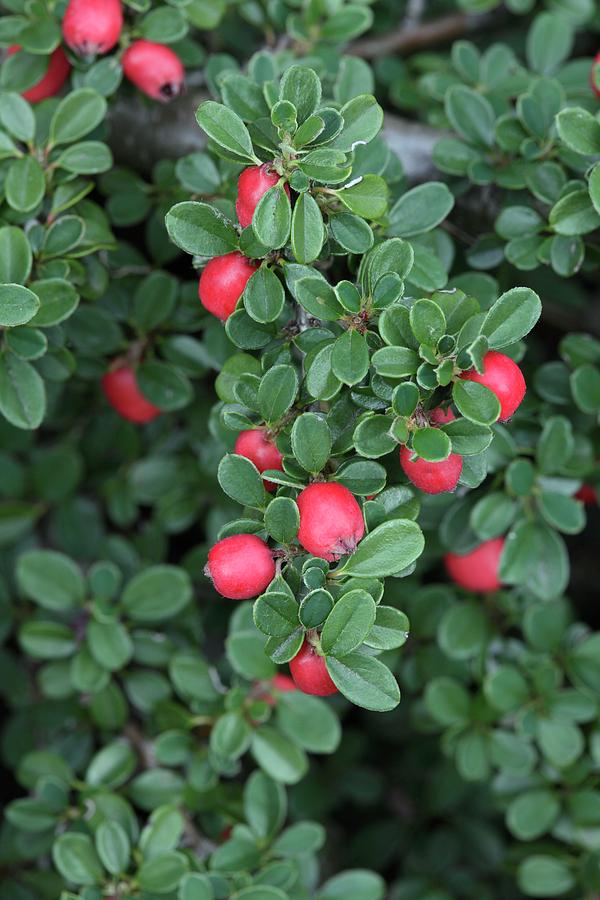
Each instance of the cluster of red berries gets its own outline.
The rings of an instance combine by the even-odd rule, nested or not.
[[[465,380],[477,382],[489,388],[497,397],[500,403],[500,421],[506,421],[512,416],[523,400],[527,386],[520,369],[514,361],[504,354],[494,351],[488,351],[483,360],[483,373],[478,373],[475,369],[463,372],[460,377]],[[425,493],[435,494],[455,490],[462,471],[462,456],[452,452],[444,461],[432,462],[419,458],[413,459],[413,452],[405,444],[400,451],[400,464],[405,474],[414,485]],[[455,419],[452,411],[436,408],[429,416],[430,425],[442,425]]]
[[[204,308],[224,322],[234,311],[248,281],[257,268],[257,263],[236,251],[231,253],[213,258],[204,268],[199,283],[199,296]],[[271,170],[268,164],[246,168],[239,177],[237,196],[235,207],[239,223],[243,229],[250,225],[257,205],[267,191],[278,183],[280,176]],[[290,196],[289,186],[285,184],[286,193]]]
[[[123,28],[123,10],[121,0],[69,0],[62,23],[63,36],[66,44],[78,55],[87,57],[105,54],[114,48],[118,42]],[[184,78],[184,68],[178,56],[165,45],[141,39],[133,42],[125,51],[122,58],[123,71],[126,77],[143,92],[155,100],[167,101],[182,92]],[[39,82],[24,92],[23,97],[33,104],[55,95],[61,88],[69,75],[70,65],[62,47],[57,47],[51,55],[47,72]],[[7,51],[11,55],[22,49],[15,44]]]

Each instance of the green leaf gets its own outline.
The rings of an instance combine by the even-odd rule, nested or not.
[[[277,783],[261,772],[256,771],[249,778],[244,789],[244,812],[246,820],[256,835],[261,838],[267,838],[277,833],[283,824],[286,815],[287,803],[285,790]]]
[[[264,521],[266,530],[271,537],[280,543],[288,544],[292,542],[297,534],[300,522],[298,507],[293,499],[285,497],[276,497],[269,504],[265,512]]]
[[[385,883],[381,876],[371,871],[359,869],[351,869],[334,876],[326,881],[317,894],[318,900],[383,900],[385,893]]]
[[[321,646],[324,653],[338,658],[343,657],[360,646],[370,631],[375,621],[376,609],[373,599],[365,590],[355,589],[345,594],[337,601],[325,622],[321,635]]]
[[[218,480],[224,492],[234,500],[242,505],[261,509],[266,506],[268,496],[264,486],[262,477],[252,462],[248,459],[242,456],[234,454],[226,454],[220,462],[218,470]]]
[[[44,197],[46,187],[43,169],[37,160],[31,156],[27,156],[15,161],[10,165],[5,181],[4,188],[6,199],[10,207],[21,213],[31,212],[41,203]]]
[[[334,342],[331,359],[332,372],[343,384],[354,385],[361,381],[367,374],[369,367],[369,351],[366,338],[356,330],[348,329]]]
[[[44,384],[38,373],[30,364],[11,353],[7,353],[0,358],[0,411],[12,425],[24,429],[34,429],[40,426],[45,414],[46,400]]]
[[[485,614],[481,607],[469,602],[462,602],[454,605],[448,609],[441,619],[438,630],[438,641],[443,651],[452,659],[464,660],[472,657],[483,651],[488,637],[488,622]]]
[[[412,443],[413,449],[418,456],[426,460],[433,462],[441,461],[447,459],[452,450],[451,441],[445,432],[438,428],[428,427],[416,429],[413,433],[413,439]]]
[[[40,302],[40,308],[29,324],[42,328],[49,327],[60,323],[69,317],[76,309],[79,301],[79,297],[74,287],[67,281],[61,278],[49,278],[30,283],[30,288],[36,295]]]
[[[592,414],[597,413],[600,409],[600,369],[595,366],[588,364],[584,364],[575,369],[571,374],[570,379],[570,384],[574,400],[579,409],[586,413]]]
[[[295,421],[291,433],[292,450],[296,460],[304,469],[312,474],[317,474],[323,469],[330,456],[332,445],[332,436],[326,421],[322,416],[310,412],[301,414]]]
[[[303,122],[317,109],[321,100],[321,83],[317,75],[312,69],[305,66],[290,66],[284,73],[280,84],[279,99],[292,103],[297,112],[297,119],[299,123]]]
[[[571,236],[586,234],[600,227],[600,215],[593,206],[588,190],[582,189],[570,192],[557,201],[549,213],[549,223],[557,234]]]
[[[387,667],[376,658],[353,652],[341,659],[333,657],[327,658],[327,666],[329,673],[337,688],[345,697],[358,706],[374,711],[383,712],[393,710],[400,701],[400,691],[394,677]]]
[[[570,54],[574,37],[572,28],[567,18],[557,13],[546,12],[537,16],[528,32],[526,48],[528,65],[535,71],[541,74],[547,74],[555,71]]]
[[[291,207],[287,193],[281,185],[275,185],[265,192],[261,198],[255,210],[252,221],[252,230],[261,244],[270,249],[277,249],[283,247],[287,242],[290,234],[291,220]]]
[[[183,569],[169,565],[154,565],[137,574],[126,586],[122,598],[122,603],[126,612],[134,621],[149,622],[161,622],[176,615],[187,606],[192,597],[192,586],[189,576]]]
[[[1,95],[0,102],[0,124],[13,136],[19,140],[26,143],[33,139],[35,132],[35,118],[30,104],[17,93],[11,92],[6,92]]]
[[[295,368],[289,365],[275,365],[262,377],[258,393],[258,402],[261,415],[267,423],[275,423],[285,414],[295,401],[298,388],[298,379]]]
[[[403,378],[410,375],[415,374],[420,364],[420,359],[416,351],[405,347],[391,346],[381,348],[374,353],[371,360],[377,373],[383,377],[396,379]]]
[[[0,281],[2,285],[13,284],[22,284],[26,282],[30,274],[32,262],[32,251],[28,240],[23,229],[11,226],[0,227]]]
[[[464,725],[468,724],[470,717],[471,699],[466,689],[455,679],[445,676],[440,676],[430,680],[426,688],[424,698],[425,707],[435,721],[445,726]]]
[[[78,885],[90,885],[101,884],[104,879],[104,871],[91,839],[88,835],[70,832],[59,835],[52,846],[52,857],[55,865],[59,872],[66,881]]]
[[[164,854],[142,862],[137,874],[137,880],[142,890],[162,894],[168,894],[176,889],[188,868],[188,860],[185,854],[173,851]]]
[[[555,796],[549,791],[540,789],[528,791],[515,798],[511,803],[507,811],[506,818],[508,828],[519,840],[524,841],[537,839],[551,829],[560,812],[560,804]]]
[[[445,94],[445,111],[452,125],[462,138],[479,146],[490,147],[493,142],[495,117],[493,108],[487,99],[472,89],[464,85],[457,85],[450,88]]]
[[[25,324],[34,317],[40,306],[40,301],[34,292],[18,284],[0,284],[0,327],[13,327]]]
[[[306,773],[308,766],[308,761],[304,751],[282,734],[270,726],[264,725],[254,731],[251,746],[252,755],[260,767],[273,779],[284,784],[296,784]]]
[[[81,606],[85,596],[85,583],[79,567],[68,557],[59,552],[47,550],[31,550],[21,555],[17,560],[16,575],[18,585],[25,595],[37,602],[41,607],[57,611],[65,611]]]
[[[263,264],[250,278],[246,286],[243,297],[245,309],[251,318],[260,323],[274,322],[280,315],[283,310],[285,301],[284,289],[279,279],[271,269]]]
[[[279,638],[288,637],[298,626],[298,603],[286,593],[275,591],[268,591],[255,601],[253,609],[253,616],[256,626],[263,634]]]
[[[518,867],[517,878],[519,887],[527,896],[545,898],[559,896],[570,890],[575,884],[575,878],[568,861],[555,856],[536,854],[525,858]]]
[[[213,257],[229,253],[237,248],[237,234],[232,224],[214,208],[207,204],[193,201],[185,201],[177,204],[170,209],[165,219],[168,235],[178,247],[189,253],[207,257]]]
[[[499,576],[502,582],[512,585],[522,585],[541,599],[548,600],[557,596],[565,589],[569,578],[569,564],[568,555],[563,541],[557,533],[540,522],[522,521],[509,533],[501,560]]]
[[[433,300],[422,299],[413,304],[409,313],[409,321],[416,340],[421,344],[434,347],[446,331],[446,320],[442,309]]]
[[[454,205],[454,198],[445,183],[432,181],[418,186],[408,191],[399,198],[389,212],[389,225],[386,233],[393,236],[408,237],[430,231],[438,225],[448,216]]]
[[[82,88],[71,92],[59,103],[51,119],[49,133],[50,141],[52,145],[71,143],[79,140],[99,125],[105,117],[107,106],[106,100],[99,93],[89,88]]]
[[[196,119],[199,125],[215,143],[239,157],[257,163],[261,163],[254,153],[249,132],[243,122],[236,113],[221,104],[208,100],[201,104],[196,113]]]
[[[500,403],[497,397],[489,388],[477,382],[458,380],[453,384],[452,398],[460,413],[466,418],[479,425],[489,425],[495,422],[500,414]]]
[[[335,575],[351,575],[355,577],[385,577],[399,572],[406,568],[420,556],[424,547],[424,537],[418,525],[410,520],[397,519],[392,521],[385,522],[377,527],[362,540],[353,554],[347,558],[343,565],[335,570]]]
[[[333,191],[338,199],[352,212],[365,219],[374,220],[381,218],[386,213],[388,197],[388,190],[386,182],[378,175],[368,174],[361,177],[360,181],[351,183],[346,187]]]
[[[291,242],[294,255],[298,263],[305,264],[310,263],[318,257],[324,240],[325,234],[321,211],[312,195],[306,191],[298,197],[293,210],[291,225]]]
[[[486,315],[481,328],[481,334],[487,337],[490,349],[498,349],[516,343],[531,331],[541,315],[541,302],[539,296],[529,288],[513,288],[499,297]]]
[[[584,155],[600,155],[600,122],[588,111],[580,107],[569,107],[560,111],[556,118],[556,125],[560,137],[571,150]]]
[[[372,95],[368,94],[362,94],[347,102],[340,111],[344,121],[344,125],[342,130],[329,146],[335,149],[347,152],[354,150],[357,145],[369,143],[380,132],[383,122],[383,111]]]
[[[333,753],[339,745],[341,737],[341,727],[337,714],[321,699],[296,691],[280,694],[277,705],[277,722],[280,729],[292,740],[311,753]]]
[[[130,853],[130,840],[123,826],[118,821],[105,821],[100,824],[95,835],[95,843],[98,856],[107,871],[114,875],[125,873],[129,865]]]
[[[298,301],[308,313],[324,321],[334,321],[344,315],[344,310],[331,286],[321,277],[303,277],[297,283],[296,288]]]
[[[193,389],[191,383],[185,374],[170,363],[166,363],[156,360],[147,360],[140,365],[136,371],[137,382],[143,395],[152,403],[162,410],[173,411],[187,406],[193,400]]]

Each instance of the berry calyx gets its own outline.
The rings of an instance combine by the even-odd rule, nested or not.
[[[62,28],[64,38],[69,47],[77,54],[83,56],[93,56],[106,53],[112,49],[118,42],[123,25],[123,13],[121,0],[70,0],[63,19]]]
[[[462,470],[463,460],[459,454],[451,453],[445,460],[433,462],[420,458],[413,458],[413,452],[406,444],[400,448],[400,463],[404,472],[411,482],[424,493],[435,494],[452,491],[456,488]]]
[[[122,63],[124,75],[140,90],[152,99],[167,102],[180,94],[183,89],[185,72],[182,62],[172,49],[164,45],[145,40],[137,40],[129,46],[123,55]]]
[[[487,593],[500,589],[501,585],[498,575],[501,557],[505,542],[504,538],[500,537],[484,542],[472,551],[463,555],[448,553],[444,559],[446,569],[451,579],[460,586],[471,591]]]
[[[22,97],[30,103],[36,103],[53,96],[59,92],[68,77],[71,67],[62,47],[58,46],[50,56],[47,70],[44,76],[34,85],[21,93]],[[21,50],[20,45],[14,45],[8,48],[7,55],[12,56]]]
[[[261,473],[268,469],[282,471],[282,455],[273,441],[268,438],[264,428],[244,430],[239,434],[234,447],[234,452],[249,459]],[[276,490],[276,484],[264,478],[264,485],[267,490],[272,491]]]
[[[484,370],[482,374],[473,369],[460,374],[461,379],[468,380],[482,384],[490,389],[498,398],[501,409],[499,421],[506,421],[513,415],[523,400],[526,390],[526,382],[518,365],[507,355],[492,350],[487,352],[483,358],[483,366]]]
[[[257,268],[257,264],[239,252],[235,251],[226,255],[215,257],[208,262],[203,271],[199,281],[199,297],[204,307],[215,316],[224,321],[234,312],[236,305],[244,290],[248,281]]]
[[[598,496],[594,486],[584,483],[574,495],[576,499],[581,501],[586,505],[598,505]]]
[[[262,593],[268,586],[275,576],[275,565],[271,551],[264,541],[252,534],[240,534],[225,538],[214,545],[209,552],[205,574],[212,579],[215,589],[224,597],[237,600],[250,599]]]
[[[110,405],[125,419],[140,424],[148,422],[159,416],[162,411],[145,398],[138,385],[135,370],[130,365],[122,365],[106,372],[102,379],[102,387]]]
[[[291,674],[296,687],[304,693],[319,696],[327,696],[339,692],[327,670],[325,658],[319,654],[306,638],[298,653],[289,663]]]
[[[254,212],[263,195],[280,180],[280,176],[270,168],[269,163],[258,166],[252,166],[245,169],[239,176],[237,196],[235,207],[238,220],[243,229],[251,224]],[[289,187],[286,182],[283,187],[290,198]]]
[[[442,407],[438,407],[429,412],[429,420],[431,425],[443,425],[455,420],[455,415],[449,406],[445,411]]]
[[[590,82],[592,89],[596,95],[596,96],[600,98],[600,52],[595,56],[590,73]]]
[[[302,491],[297,499],[300,516],[300,524],[298,534],[298,541],[307,552],[329,561],[336,561],[342,556],[353,552],[364,534],[365,527],[361,509],[353,494],[341,484],[330,482],[311,484]]]

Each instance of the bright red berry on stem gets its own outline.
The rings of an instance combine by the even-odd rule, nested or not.
[[[298,539],[304,549],[314,555],[333,562],[346,554],[353,552],[364,533],[364,521],[361,508],[351,492],[341,484],[331,482],[311,484],[301,492],[297,499],[300,515]]]
[[[165,102],[171,100],[182,92],[185,74],[183,65],[177,55],[167,46],[145,40],[136,40],[124,53],[122,62],[124,75],[144,93],[153,99]]]
[[[595,94],[600,98],[600,51],[596,56],[592,65],[590,76],[590,80],[591,86]]]
[[[282,455],[277,448],[274,442],[267,437],[264,428],[244,430],[239,434],[234,447],[234,452],[249,459],[261,473],[267,469],[282,470]],[[265,479],[264,483],[267,490],[272,491],[276,489],[276,484]]]
[[[139,424],[148,422],[160,415],[161,410],[148,401],[141,392],[138,386],[135,371],[131,366],[123,365],[105,373],[102,379],[102,386],[105,394],[110,404],[123,418]]]
[[[249,279],[255,272],[257,264],[237,251],[211,259],[204,268],[199,283],[199,297],[204,307],[214,315],[224,321],[234,312],[236,305],[244,290]]]
[[[275,565],[271,551],[264,541],[252,534],[241,534],[228,537],[216,543],[209,552],[205,574],[212,579],[215,589],[224,597],[237,600],[250,599],[262,593],[268,586],[275,576]]]
[[[325,658],[318,653],[306,638],[297,655],[290,661],[289,665],[293,680],[297,688],[307,694],[319,696],[327,696],[338,692],[336,687],[327,670]]]
[[[455,420],[455,415],[449,406],[445,411],[442,407],[438,407],[429,412],[429,420],[431,424],[438,425],[443,425]]]
[[[506,355],[493,350],[487,352],[483,359],[484,370],[482,375],[473,369],[462,373],[460,377],[465,380],[469,380],[485,385],[499,398],[501,410],[499,421],[505,421],[511,417],[520,405],[525,395],[526,385],[522,372],[516,363]]]
[[[587,484],[583,484],[575,494],[575,498],[587,505],[598,505],[598,497],[594,486]]]
[[[244,228],[248,227],[251,223],[255,209],[264,194],[279,181],[280,177],[275,171],[271,171],[268,163],[258,166],[247,167],[239,176],[237,197],[235,207],[239,223]],[[289,186],[285,183],[284,188],[288,196],[290,196]]]
[[[68,77],[71,68],[63,49],[59,45],[51,55],[46,73],[36,84],[21,93],[22,97],[31,103],[36,103],[53,96],[58,93]],[[21,50],[20,45],[13,45],[7,50],[7,55],[11,56]]]
[[[121,0],[69,0],[62,24],[63,35],[67,44],[78,54],[84,56],[90,56],[106,53],[116,45],[119,39],[123,25],[123,13]]]
[[[453,452],[444,461],[432,462],[419,458],[412,459],[413,451],[405,444],[400,449],[400,463],[404,472],[411,482],[424,493],[435,494],[455,490],[462,470],[462,456]]]
[[[447,553],[444,560],[447,572],[454,582],[467,590],[479,592],[490,592],[498,590],[501,586],[498,574],[501,556],[505,542],[504,538],[500,537],[484,542],[472,551],[463,555]]]

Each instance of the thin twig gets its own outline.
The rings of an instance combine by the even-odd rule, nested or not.
[[[392,53],[408,53],[437,44],[449,42],[465,34],[479,29],[490,24],[494,17],[487,15],[452,14],[429,22],[414,24],[402,23],[398,29],[389,33],[360,40],[351,45],[350,51],[354,55],[369,59]]]

